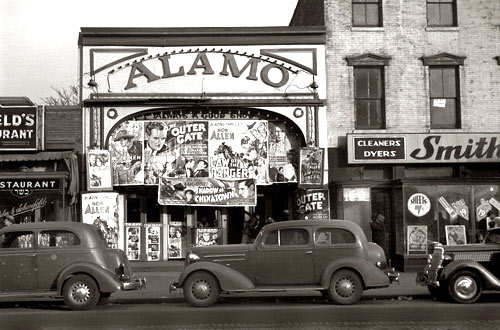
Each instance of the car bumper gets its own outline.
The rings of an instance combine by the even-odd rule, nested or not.
[[[396,269],[392,268],[387,270],[386,269],[385,274],[388,276],[390,283],[396,282],[399,283],[399,279],[400,273],[395,271],[395,270]]]
[[[124,291],[136,290],[140,290],[145,289],[146,285],[146,278],[142,277],[143,278],[135,278],[125,281],[122,282],[121,286]]]

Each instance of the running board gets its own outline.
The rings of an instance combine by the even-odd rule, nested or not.
[[[258,286],[252,289],[242,290],[228,290],[228,292],[236,293],[251,292],[288,292],[311,291],[315,291],[328,290],[328,287],[324,287],[313,285],[304,285],[300,286],[292,286],[294,287],[288,286]]]

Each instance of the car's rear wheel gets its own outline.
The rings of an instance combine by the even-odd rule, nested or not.
[[[205,272],[195,272],[188,277],[183,286],[183,291],[185,299],[193,306],[198,307],[205,307],[209,306],[213,304],[217,301],[219,294],[219,284],[215,277],[209,273]]]
[[[64,284],[63,291],[63,296],[65,304],[72,310],[86,310],[94,308],[99,300],[100,294],[97,285],[93,279],[86,275],[76,275],[71,278]]]
[[[480,280],[476,274],[470,271],[459,271],[452,276],[449,282],[448,287],[448,291],[450,296],[455,302],[462,303],[472,303],[476,302],[479,298],[481,294],[482,290],[482,285]]]
[[[355,273],[349,270],[340,270],[333,274],[330,284],[329,293],[329,297],[333,302],[337,304],[348,305],[353,304],[359,301],[363,292],[363,288],[361,280],[359,276]]]

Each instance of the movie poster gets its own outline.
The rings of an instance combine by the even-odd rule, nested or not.
[[[206,246],[217,245],[218,239],[218,229],[216,228],[200,228],[196,229],[196,246]]]
[[[145,140],[143,145],[144,147],[143,155],[144,165],[144,184],[158,184],[159,177],[163,175],[165,171],[167,160],[167,146],[166,144],[168,127],[166,121],[148,121],[144,123],[144,136]]]
[[[87,184],[88,190],[112,190],[113,188],[111,166],[111,159],[110,154],[108,150],[89,150],[87,156]]]
[[[300,177],[299,184],[302,185],[321,186],[323,182],[323,149],[314,147],[309,147],[300,149]]]
[[[92,224],[101,230],[110,248],[118,248],[118,210],[117,203],[118,193],[110,192],[100,192],[98,193],[86,193],[82,194],[82,219],[83,223]]]
[[[446,238],[446,244],[449,245],[460,245],[467,244],[466,237],[467,237],[466,233],[466,229],[464,225],[447,225],[445,226]]]
[[[133,261],[138,261],[140,256],[140,248],[141,244],[140,240],[141,234],[141,226],[127,226],[126,229],[126,252],[128,260]]]
[[[182,259],[186,257],[186,243],[187,245],[186,236],[186,231],[187,233],[185,222],[172,221],[169,226],[168,249],[168,259]]]
[[[206,177],[198,178],[164,178],[160,179],[158,194],[158,201],[160,205],[186,205],[209,206],[219,205],[232,206],[256,206],[256,185],[254,179],[236,180],[220,180]]]
[[[148,224],[145,226],[146,234],[146,245],[147,261],[160,261],[160,237],[161,225],[154,225]]]
[[[208,154],[208,121],[170,121],[167,137],[167,147],[168,151],[167,158],[166,171],[164,176],[176,178],[185,177],[208,177],[209,173]]]
[[[427,225],[411,225],[407,227],[407,243],[408,255],[412,252],[423,253],[427,253]]]
[[[295,211],[296,219],[302,220],[317,219],[330,219],[329,208],[329,195],[327,189],[300,189],[296,191],[296,196]]]
[[[269,122],[268,126],[269,132],[269,176],[270,182],[298,182],[297,174],[299,155],[297,151],[300,149],[300,143],[298,139],[295,135],[286,135],[285,123]]]
[[[255,179],[257,184],[268,184],[268,124],[266,120],[226,121],[223,120],[219,121],[211,121],[209,124],[208,141],[209,155],[209,165],[210,177],[225,180],[239,180],[251,178]]]
[[[144,184],[143,153],[143,128],[144,122],[138,121],[129,121],[121,123],[109,140],[109,149],[111,157],[111,162],[113,177],[113,185],[129,185]]]

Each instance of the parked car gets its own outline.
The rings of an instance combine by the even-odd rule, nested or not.
[[[273,223],[265,226],[259,233],[254,243],[233,245],[194,247],[187,256],[185,267],[178,280],[169,284],[172,291],[182,287],[185,299],[192,305],[198,307],[209,306],[216,302],[220,293],[253,292],[272,292],[317,290],[337,304],[352,304],[358,302],[364,289],[387,287],[391,281],[397,281],[399,274],[392,269],[388,270],[383,249],[374,243],[368,242],[362,229],[355,223],[343,220],[295,220]]]
[[[425,269],[417,274],[417,283],[427,286],[431,295],[439,299],[450,298],[459,303],[474,303],[479,299],[483,290],[500,290],[500,229],[492,229],[487,234],[482,243],[451,246],[444,246],[438,242],[434,244],[432,253],[428,255],[427,262]]]
[[[145,288],[145,279],[133,277],[128,261],[124,252],[120,250],[108,248],[107,244],[102,233],[95,227],[87,224],[72,222],[45,222],[12,225],[0,230],[0,300],[7,300],[45,298],[63,298],[66,305],[73,310],[84,310],[92,308],[98,303],[105,303],[113,292]]]

